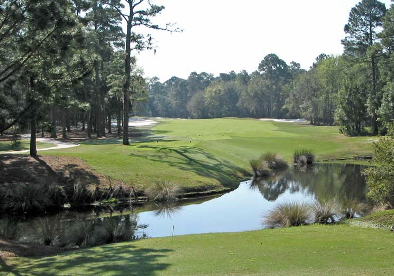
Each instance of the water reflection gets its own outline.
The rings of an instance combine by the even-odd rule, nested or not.
[[[178,213],[182,208],[183,207],[176,202],[158,202],[154,204],[156,208],[155,208],[154,212],[157,217],[166,218],[170,218]]]
[[[328,201],[334,199],[345,205],[352,201],[358,202],[362,202],[366,201],[366,184],[364,176],[361,173],[363,167],[358,165],[340,164],[322,164],[309,167],[304,167],[289,170],[268,178],[260,178],[254,179],[250,185],[251,189],[258,189],[264,198],[269,201],[276,201],[278,197],[286,192],[295,193],[302,191],[313,195],[318,199]]]
[[[56,216],[48,216],[49,220],[58,221],[62,225],[62,229],[77,229],[73,232],[79,233],[88,230],[100,239],[109,240],[119,240],[120,238],[117,233],[123,232],[127,238],[156,237],[190,234],[217,232],[231,232],[261,229],[261,219],[279,203],[294,202],[312,203],[318,200],[323,201],[336,200],[341,206],[346,216],[350,217],[362,214],[366,199],[366,185],[365,180],[361,173],[362,167],[355,165],[329,164],[320,164],[304,170],[295,170],[291,169],[268,178],[262,178],[241,183],[237,189],[229,193],[212,197],[164,204],[147,204],[142,206],[120,209],[109,209],[96,208],[92,210],[81,212],[70,211],[61,213]],[[22,222],[17,223],[18,237],[23,240],[38,240],[35,220],[19,218]],[[0,220],[0,233],[6,233],[11,236],[16,236],[11,227],[16,223]],[[75,244],[84,244],[84,241],[78,240]],[[88,240],[86,244],[93,242],[93,240]]]

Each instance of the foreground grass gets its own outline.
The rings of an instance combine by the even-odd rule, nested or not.
[[[373,137],[347,137],[340,135],[337,127],[321,127],[245,119],[175,120],[168,119],[161,121],[150,136],[133,138],[130,146],[124,146],[117,140],[100,140],[88,141],[79,147],[65,150],[44,152],[41,154],[62,155],[69,155],[82,158],[91,166],[98,171],[113,178],[127,182],[139,188],[145,189],[153,182],[159,180],[171,181],[178,184],[188,192],[212,190],[222,190],[228,188],[235,188],[241,178],[252,174],[249,164],[249,160],[258,158],[264,151],[276,152],[286,159],[290,161],[295,150],[307,148],[316,153],[316,159],[321,160],[343,158],[350,158],[357,155],[363,156],[372,154],[372,142],[377,139]]]
[[[10,259],[0,262],[0,268],[12,275],[334,275],[394,275],[394,263],[392,259],[394,252],[394,235],[389,231],[378,229],[364,229],[345,225],[329,226],[313,225],[313,226],[247,232],[241,233],[206,234],[142,240],[134,242],[115,244],[67,253],[56,256],[39,259]]]
[[[30,148],[30,140],[28,139],[24,139],[20,140],[20,143],[14,146],[13,147],[12,142],[8,141],[0,141],[0,152],[10,151],[14,151],[29,150]],[[37,142],[37,149],[44,148],[54,147],[54,144],[39,142]]]

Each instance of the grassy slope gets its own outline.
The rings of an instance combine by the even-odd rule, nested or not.
[[[70,155],[80,157],[95,169],[102,173],[143,188],[153,181],[160,179],[172,181],[191,191],[196,190],[220,190],[226,187],[235,188],[240,177],[250,174],[249,160],[260,156],[263,152],[270,151],[277,152],[290,161],[293,153],[296,149],[306,148],[314,150],[318,159],[344,158],[356,155],[367,155],[372,153],[372,146],[373,137],[363,137],[351,138],[340,135],[337,127],[315,127],[307,125],[296,125],[289,123],[263,122],[258,120],[248,119],[174,120],[169,119],[161,122],[153,131],[154,135],[148,137],[131,140],[131,146],[124,146],[115,140],[91,141],[79,147],[65,150],[45,152],[41,154],[49,154]]]
[[[4,270],[14,271],[11,275],[335,275],[394,275],[394,263],[391,257],[394,253],[394,237],[393,233],[379,229],[365,229],[343,225],[333,226],[324,226],[314,225],[303,227],[235,233],[193,235],[144,240],[128,243],[115,244],[83,250],[37,260],[11,259],[2,264]]]
[[[13,147],[11,142],[7,141],[1,141],[0,144],[0,152],[5,151],[12,151],[29,150],[30,146],[30,142],[28,139],[24,139],[20,141],[21,143],[17,146]],[[55,146],[54,144],[39,142],[37,142],[37,147],[38,149],[43,148],[53,147]]]

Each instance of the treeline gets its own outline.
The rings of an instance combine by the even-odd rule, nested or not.
[[[376,0],[363,0],[351,10],[348,22],[344,28],[345,36],[342,42],[345,50],[341,56],[320,55],[309,70],[302,70],[297,62],[287,63],[274,54],[267,55],[260,63],[254,72],[249,74],[245,71],[238,73],[233,72],[221,74],[217,77],[205,72],[199,74],[193,71],[187,79],[174,77],[163,83],[154,77],[149,84],[149,113],[153,116],[192,118],[208,118],[232,116],[243,117],[304,118],[317,125],[340,125],[343,134],[358,135],[368,132],[375,134],[385,134],[388,126],[394,118],[394,54],[394,8],[387,10],[384,4]]]
[[[95,132],[99,138],[111,131],[111,120],[116,117],[118,134],[123,133],[123,143],[128,145],[128,123],[130,112],[138,100],[146,97],[146,83],[141,70],[135,65],[135,52],[153,48],[151,36],[137,32],[142,27],[153,30],[178,31],[167,24],[163,29],[150,20],[160,13],[165,7],[152,4],[149,0],[129,0],[125,1],[115,0],[6,0],[0,2],[0,134],[8,130],[17,131],[31,129],[31,155],[36,155],[35,137],[38,130],[51,132],[51,137],[57,137],[56,126],[62,126],[64,139],[73,125],[80,125],[89,138]]]

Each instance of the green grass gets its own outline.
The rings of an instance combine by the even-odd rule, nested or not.
[[[314,225],[309,226],[270,230],[266,230],[238,233],[208,234],[151,239],[110,245],[92,248],[40,259],[11,259],[0,261],[3,271],[9,271],[9,275],[169,275],[173,276],[180,275],[394,275],[394,263],[392,259],[394,252],[394,237],[392,232],[379,229],[365,229],[343,225],[330,226]]]
[[[0,152],[11,151],[16,151],[29,150],[30,148],[30,140],[28,139],[22,139],[18,145],[16,146],[12,146],[12,142],[6,141],[7,142],[4,141],[0,142]],[[46,148],[53,147],[56,145],[48,143],[37,142],[37,147],[38,149],[42,148]]]
[[[377,139],[373,137],[358,137],[350,138],[339,134],[338,127],[320,127],[287,123],[265,122],[252,119],[230,119],[190,120],[169,119],[160,121],[161,123],[153,129],[153,135],[131,139],[131,146],[123,146],[118,140],[88,141],[79,147],[42,153],[41,154],[69,155],[79,157],[86,160],[88,164],[101,173],[132,184],[138,187],[145,188],[155,181],[165,180],[175,183],[188,191],[220,190],[237,187],[238,182],[241,178],[252,174],[249,163],[250,159],[256,159],[263,153],[268,151],[277,153],[288,161],[292,161],[292,156],[295,150],[307,147],[315,153],[317,160],[344,158],[350,158],[356,155],[364,156],[372,154],[372,142]]]

